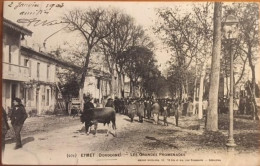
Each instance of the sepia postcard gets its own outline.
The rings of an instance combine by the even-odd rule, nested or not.
[[[259,2],[220,2],[131,1],[3,1],[2,36],[2,151],[1,160],[3,165],[206,165],[259,166],[259,142],[260,138],[259,123],[260,94],[259,55]]]

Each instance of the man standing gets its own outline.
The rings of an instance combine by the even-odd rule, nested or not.
[[[137,115],[139,118],[139,122],[142,123],[143,121],[144,116],[145,114],[144,113],[145,107],[144,103],[142,99],[141,99],[136,103],[138,103],[137,110]]]
[[[86,123],[86,122],[90,122],[91,116],[92,118],[92,113],[91,109],[95,108],[94,107],[93,103],[91,101],[92,99],[88,96],[87,95],[84,99],[84,103],[83,112],[81,116],[80,117],[82,123],[85,123],[85,127],[86,133],[88,133],[87,128],[88,130],[88,125],[91,125]]]
[[[115,108],[114,102],[112,98],[109,98],[107,101],[106,105],[104,106],[106,107],[110,107]]]
[[[14,98],[13,102],[14,106],[11,113],[10,120],[11,118],[11,123],[14,129],[16,141],[16,144],[15,149],[18,149],[22,147],[22,145],[20,133],[22,129],[24,122],[27,118],[28,116],[26,112],[25,108],[21,102],[21,99],[17,98]]]
[[[154,124],[158,125],[159,118],[160,106],[156,100],[154,100],[154,105],[153,103],[151,110],[152,108],[152,112],[154,119]]]
[[[10,128],[8,123],[7,120],[8,122],[7,115],[7,114],[4,108],[2,106],[2,154],[4,153],[5,147],[5,136],[7,132]]]

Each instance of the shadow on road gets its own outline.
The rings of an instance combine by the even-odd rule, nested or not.
[[[86,133],[85,128],[85,126],[84,126],[79,130],[77,130],[73,132],[75,134],[82,133],[80,134],[84,133],[85,134]],[[95,134],[106,134],[108,130],[109,129],[98,129],[97,127],[97,133]],[[95,131],[93,127],[93,125],[90,131],[90,134],[94,135]],[[114,134],[110,132],[108,133],[112,134],[114,137]],[[112,130],[111,128],[110,130]]]
[[[25,145],[27,143],[31,142],[35,140],[34,137],[29,137],[22,139],[22,144]]]
[[[29,137],[22,139],[22,144],[25,145],[27,143],[31,142],[35,140],[34,137]],[[15,139],[16,138],[12,138],[7,140],[6,139],[6,144],[11,144],[16,142]]]

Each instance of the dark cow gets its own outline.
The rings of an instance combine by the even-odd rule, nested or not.
[[[111,121],[112,123],[112,127],[115,131],[115,137],[116,135],[116,122],[115,124],[116,117],[116,113],[114,109],[115,108],[108,107],[104,107],[106,108],[93,108],[88,110],[82,114],[80,118],[81,118],[81,122],[84,123],[85,121],[85,129],[88,135],[89,133],[89,129],[94,123],[94,128],[95,130],[94,135],[96,134],[97,126],[98,123],[108,124],[108,127]],[[107,134],[108,136],[109,131],[108,129]]]

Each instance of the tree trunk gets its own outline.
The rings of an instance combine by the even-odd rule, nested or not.
[[[221,43],[221,18],[222,6],[222,2],[215,2],[214,11],[214,22],[213,43],[213,52],[211,64],[211,73],[210,77],[211,77],[210,81],[209,98],[209,105],[207,115],[207,119],[206,130],[211,131],[217,131],[218,129],[218,95],[219,83],[220,67],[220,63]]]
[[[132,97],[136,97],[135,88],[135,83],[136,82],[132,81],[132,88],[133,92],[131,93],[133,93]]]
[[[115,88],[115,79],[114,74],[111,74],[111,78],[110,87],[110,91],[111,89],[110,94],[111,98],[114,99],[115,97],[115,92],[114,94]]]
[[[130,79],[129,85],[130,89],[129,96],[132,97],[133,97],[133,84],[132,86],[133,82],[131,78]]]
[[[118,97],[121,98],[122,96],[122,92],[121,94],[122,88],[122,74],[120,72],[116,72],[118,73],[118,85],[117,89]]]
[[[188,98],[189,94],[189,86],[188,79],[187,77],[185,81],[186,86],[185,90],[186,88],[185,92],[186,90],[186,95]]]
[[[125,83],[124,85],[125,81],[125,76],[126,75],[122,74],[122,81],[121,92],[123,99],[125,97],[124,90],[124,89]]]
[[[255,78],[255,67],[253,64],[251,67],[250,65],[252,72],[252,92],[251,96],[252,94],[252,99],[250,100],[253,100],[253,108],[254,106],[253,111],[253,120],[259,120],[257,106],[256,107],[255,92],[255,83],[256,85],[255,81],[256,83]]]
[[[253,114],[253,120],[259,120],[257,106],[256,107],[255,92],[255,86],[256,82],[255,73],[255,66],[252,61],[252,52],[251,47],[252,46],[248,45],[248,55],[249,65],[251,69],[252,78],[251,83],[252,83],[251,96],[251,100],[253,100],[253,108],[254,106],[253,111],[254,111]]]
[[[200,80],[199,96],[199,107],[198,114],[198,118],[201,119],[203,118],[203,110],[202,106],[203,102],[204,86],[204,81],[206,70],[206,59],[205,62],[204,62],[201,75]]]
[[[229,81],[228,77],[226,75],[226,93],[227,91],[226,95],[228,98],[229,94],[229,85],[228,81]]]
[[[84,101],[83,96],[84,92],[84,88],[86,75],[88,71],[89,60],[91,51],[91,49],[89,49],[86,55],[85,62],[85,63],[83,67],[83,71],[80,82],[79,96],[80,106],[81,110],[83,110]]]
[[[111,63],[111,66],[109,67],[109,71],[111,75],[111,81],[109,82],[110,90],[110,96],[113,100],[115,97],[115,83],[114,68],[114,63]]]
[[[194,92],[193,97],[193,114],[195,114],[196,106],[196,99],[197,85],[197,60],[196,58],[195,71],[195,77],[194,86],[194,90],[193,94]]]

